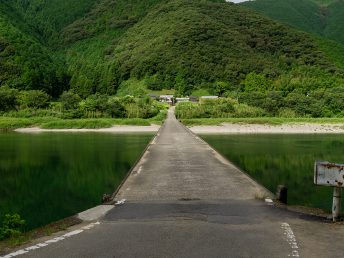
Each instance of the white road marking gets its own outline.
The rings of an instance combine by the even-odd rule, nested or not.
[[[65,237],[69,237],[79,234],[85,230],[74,230],[76,231],[72,231],[62,236]]]
[[[138,170],[137,169],[136,173],[132,174],[135,176],[139,175],[140,174],[142,170],[142,166],[140,166]]]
[[[284,236],[285,234],[286,239],[290,246],[291,246],[292,250],[291,254],[287,255],[290,257],[300,257],[298,244],[295,236],[289,224],[287,223],[283,223],[282,222],[281,227],[284,231]]]
[[[266,198],[265,201],[268,205],[273,205],[273,200],[269,198]]]
[[[41,244],[37,244],[37,246],[42,247],[44,247],[48,245],[49,244],[43,243],[39,243]]]
[[[63,237],[56,237],[56,238],[49,240],[44,243],[47,243],[48,244],[57,242],[66,239]]]
[[[88,230],[94,227],[95,225],[96,224],[91,224],[89,225],[81,228],[84,230]]]
[[[7,255],[2,258],[8,258],[13,257],[27,253],[29,252],[24,250],[23,250],[19,250],[15,252]]]
[[[25,249],[25,250],[29,251],[38,249],[41,247],[36,246],[32,246]]]
[[[122,200],[116,202],[115,205],[115,206],[119,206],[124,204],[126,201],[126,199],[122,199]]]
[[[101,223],[99,222],[95,222],[83,227],[79,230],[75,230],[67,233],[60,237],[57,237],[50,240],[48,240],[42,243],[37,244],[33,246],[28,247],[24,249],[19,250],[6,255],[7,256],[1,256],[1,258],[9,258],[24,254],[29,252],[30,251],[36,250],[49,245],[50,244],[56,243],[70,237],[74,236],[92,228],[96,225],[98,225]]]

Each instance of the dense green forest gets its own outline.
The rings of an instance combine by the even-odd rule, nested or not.
[[[8,115],[10,111],[31,108],[22,104],[27,90],[37,100],[44,92],[49,95],[50,100],[61,100],[61,94],[65,92],[79,99],[78,104],[92,96],[121,96],[129,94],[139,97],[150,91],[158,91],[166,89],[175,89],[176,95],[184,96],[202,92],[235,98],[240,95],[240,101],[258,106],[249,100],[255,94],[263,94],[266,98],[270,91],[280,92],[284,98],[291,94],[300,94],[306,96],[318,91],[324,92],[341,91],[344,80],[344,45],[302,32],[272,20],[246,7],[247,5],[260,11],[264,10],[263,2],[269,4],[269,0],[260,0],[256,3],[263,5],[261,9],[254,7],[254,3],[248,3],[244,6],[228,3],[222,0],[171,0],[167,1],[157,0],[89,0],[85,1],[75,0],[5,0],[0,2],[0,84],[3,88],[0,95],[4,100],[0,110]],[[292,25],[308,32],[320,35],[325,31],[324,23],[333,18],[333,25],[339,22],[342,1],[288,1],[274,1],[276,8],[292,17],[301,26]],[[325,22],[322,18],[331,7],[337,5],[331,13],[337,11],[338,15],[328,15]],[[326,26],[329,35],[342,28]],[[85,117],[85,113],[70,115],[77,117]],[[271,14],[270,16],[289,24],[287,20],[280,19]],[[14,93],[9,89],[15,89],[17,96],[13,98]],[[40,108],[48,108],[55,104],[50,104]],[[330,111],[333,116],[340,113]]]
[[[322,36],[340,43],[344,43],[344,1],[340,0],[258,0],[254,1],[243,2],[242,5],[253,9],[267,16],[279,21],[293,26],[304,31]]]

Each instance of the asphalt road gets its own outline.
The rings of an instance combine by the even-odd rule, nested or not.
[[[265,202],[259,198],[269,195],[267,191],[222,157],[208,145],[180,124],[171,112],[167,121],[117,194],[116,200],[127,199],[123,205],[115,207],[99,220],[100,224],[88,229],[72,231],[72,235],[42,247],[25,253],[23,257],[190,257],[344,257],[344,252],[341,247],[344,239],[344,226],[324,222],[316,218],[287,211]],[[66,231],[50,237],[56,239]]]

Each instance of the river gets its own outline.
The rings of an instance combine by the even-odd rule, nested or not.
[[[277,185],[282,184],[288,187],[288,204],[307,206],[319,208],[329,211],[332,206],[332,193],[333,191],[331,187],[317,186],[313,185],[314,165],[314,161],[327,161],[339,163],[344,163],[344,135],[324,135],[326,134],[294,135],[283,134],[279,135],[202,135],[202,138],[236,165],[246,172],[257,181],[273,192],[276,192]]]
[[[13,133],[0,133],[0,216],[9,213],[19,213],[26,221],[25,229],[29,230],[72,215],[101,203],[101,198],[104,193],[112,193],[120,183],[152,138],[153,134],[122,134],[100,133],[49,133],[25,134]]]

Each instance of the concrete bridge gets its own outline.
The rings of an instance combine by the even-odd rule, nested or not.
[[[341,247],[344,237],[343,226],[326,223],[314,217],[288,211],[265,202],[264,198],[270,196],[269,192],[229,162],[203,141],[178,122],[171,109],[168,118],[161,129],[114,198],[122,205],[115,206],[103,206],[79,215],[85,219],[96,219],[97,223],[88,222],[71,229],[69,233],[60,233],[45,241],[46,246],[35,245],[21,250],[26,257],[196,257],[344,257],[344,252]],[[104,216],[97,218],[102,211],[107,212]]]

